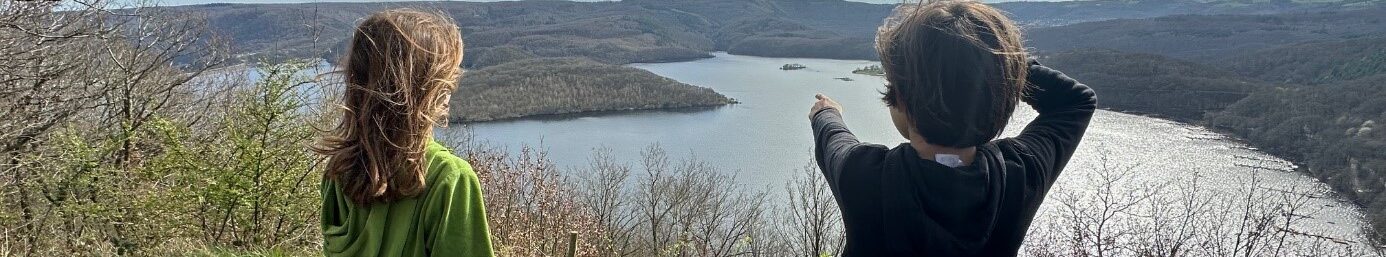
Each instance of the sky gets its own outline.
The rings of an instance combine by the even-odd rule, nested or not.
[[[186,5],[216,3],[293,3],[316,2],[382,2],[384,1],[362,0],[158,0],[163,6]],[[847,0],[851,1],[873,3],[898,3],[902,0]],[[1002,2],[1025,1],[1028,0],[984,0],[984,2]],[[494,2],[503,0],[463,0],[474,2]],[[419,1],[417,0],[397,0],[400,1]],[[603,1],[601,0],[581,0],[584,1]]]

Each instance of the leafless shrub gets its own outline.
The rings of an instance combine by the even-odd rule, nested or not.
[[[790,241],[786,252],[796,256],[834,256],[839,255],[845,242],[840,212],[835,199],[822,174],[815,163],[809,162],[785,184],[787,202],[782,213],[788,216],[784,220],[788,234],[783,238]]]
[[[492,239],[499,256],[555,256],[566,253],[568,246],[566,240],[570,231],[578,232],[581,238],[600,238],[604,231],[591,212],[576,201],[577,195],[569,180],[562,176],[544,152],[525,147],[514,157],[502,149],[475,148],[466,150],[463,158],[470,162],[482,183],[485,202]],[[583,239],[578,246],[580,256],[595,256],[597,241]]]
[[[1359,255],[1372,253],[1350,241],[1302,232],[1303,222],[1314,214],[1308,200],[1322,195],[1308,195],[1294,188],[1281,190],[1266,187],[1262,173],[1271,171],[1257,169],[1231,187],[1211,187],[1200,173],[1166,182],[1139,177],[1140,165],[1114,166],[1105,160],[1094,175],[1080,179],[1093,187],[1054,192],[1048,211],[1058,218],[1034,225],[1023,251],[1030,256],[1286,256]],[[631,167],[615,161],[608,150],[596,150],[587,167],[579,173],[582,205],[598,214],[597,224],[607,229],[590,253],[602,256],[716,256],[739,255],[762,256],[830,256],[840,253],[843,241],[840,214],[822,177],[811,164],[785,185],[786,193],[783,209],[771,208],[766,201],[758,205],[743,205],[767,197],[762,194],[727,194],[728,190],[746,190],[727,184],[729,176],[711,175],[706,165],[695,162],[674,163],[657,145],[642,152],[641,165],[645,173],[629,183]],[[779,210],[780,216],[769,216],[762,212],[767,209]],[[778,228],[768,224],[778,217]],[[725,240],[739,237],[739,242]]]
[[[578,175],[574,175],[578,181],[577,186],[582,194],[579,198],[584,206],[593,212],[598,223],[605,228],[605,233],[599,237],[588,240],[596,240],[598,256],[628,256],[634,254],[636,250],[635,243],[635,215],[629,215],[634,211],[628,184],[631,173],[631,169],[629,165],[617,162],[609,149],[594,149],[586,169],[578,170]]]
[[[1201,173],[1168,181],[1151,181],[1134,179],[1139,166],[1108,166],[1111,162],[1105,158],[1092,176],[1080,178],[1089,189],[1056,190],[1047,205],[1056,218],[1046,223],[1035,223],[1027,237],[1024,253],[1033,256],[1346,256],[1357,256],[1370,253],[1358,242],[1303,232],[1301,228],[1314,210],[1307,200],[1320,196],[1306,194],[1294,188],[1278,189],[1266,187],[1262,173],[1271,171],[1255,168],[1245,177],[1230,187],[1210,187]]]
[[[731,189],[736,182],[732,176],[721,172],[705,163],[691,158],[679,163],[671,161],[664,150],[656,145],[647,148],[640,156],[645,173],[634,182],[635,193],[633,197],[637,232],[636,241],[636,255],[647,256],[727,256],[751,254],[752,244],[758,241],[748,237],[764,224],[763,213],[765,205],[765,193]]]
[[[578,254],[582,256],[725,256],[774,254],[766,245],[772,240],[768,220],[765,216],[766,200],[764,193],[742,190],[733,177],[693,158],[676,163],[659,146],[650,146],[641,155],[642,174],[632,174],[631,165],[617,161],[608,149],[595,150],[587,167],[577,168],[563,176],[543,154],[524,147],[518,156],[510,157],[502,151],[494,149],[469,151],[468,157],[482,178],[493,235],[504,255],[555,255],[568,248],[561,240],[571,231],[579,232]]]
[[[84,72],[88,62],[101,58],[98,52],[82,50],[101,46],[101,41],[97,37],[113,33],[113,29],[103,26],[102,18],[106,17],[103,3],[82,1],[82,6],[61,14],[56,11],[59,7],[57,2],[9,3],[0,6],[0,57],[0,86],[0,117],[6,117],[0,124],[0,152],[8,155],[3,175],[23,178],[15,173],[18,165],[12,158],[15,153],[33,147],[33,142],[55,129],[63,122],[80,112],[94,107],[97,98],[112,89],[102,82],[102,77]]]

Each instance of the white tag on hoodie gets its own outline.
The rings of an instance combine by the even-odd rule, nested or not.
[[[956,168],[964,165],[963,161],[961,160],[960,156],[956,155],[948,154],[935,154],[935,161],[939,163],[949,167]]]

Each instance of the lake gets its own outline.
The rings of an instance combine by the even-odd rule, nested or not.
[[[716,53],[714,58],[686,62],[630,65],[689,84],[711,88],[742,103],[717,108],[667,111],[643,111],[486,122],[455,126],[470,129],[478,141],[516,151],[523,146],[541,147],[561,168],[585,166],[593,148],[603,147],[638,169],[637,157],[648,145],[659,144],[673,157],[696,158],[733,173],[747,188],[781,189],[787,179],[812,161],[812,137],[807,116],[815,92],[831,96],[844,106],[844,117],[849,127],[862,141],[893,146],[906,142],[894,129],[879,95],[885,81],[880,77],[852,74],[851,70],[877,63],[869,61],[750,57]],[[1063,220],[1075,218],[1072,207],[1061,204],[1063,198],[1089,205],[1107,195],[1135,196],[1149,191],[1171,196],[1190,191],[1200,199],[1218,199],[1227,206],[1243,206],[1237,199],[1255,203],[1283,196],[1294,196],[1304,208],[1294,213],[1305,218],[1292,228],[1298,233],[1333,238],[1347,247],[1360,247],[1364,241],[1362,211],[1333,193],[1325,184],[1293,171],[1295,165],[1203,128],[1162,119],[1098,110],[1079,150],[1050,193],[1032,229],[1062,229]],[[1013,136],[1036,115],[1027,105],[1018,108],[1004,136]],[[1150,214],[1169,210],[1168,206],[1147,204],[1130,212]],[[788,71],[778,69],[788,63],[804,64],[807,69]],[[1205,215],[1204,219],[1229,219],[1224,215]],[[1116,186],[1104,190],[1100,185],[1109,180]],[[1196,180],[1199,190],[1186,188]]]

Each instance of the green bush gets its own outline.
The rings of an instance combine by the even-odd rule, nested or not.
[[[303,61],[259,66],[264,79],[254,85],[233,89],[230,93],[187,102],[207,102],[220,107],[200,114],[181,113],[175,108],[153,110],[138,128],[126,119],[75,119],[41,140],[32,150],[14,153],[12,170],[22,178],[5,181],[16,185],[5,189],[4,205],[0,205],[0,228],[7,232],[2,242],[6,251],[44,255],[78,253],[97,255],[161,255],[192,252],[209,247],[231,250],[268,249],[272,251],[298,251],[315,248],[320,239],[316,221],[320,202],[317,189],[320,178],[319,158],[304,147],[314,136],[314,125],[322,116],[311,111],[304,96],[310,80],[299,72],[311,65]],[[200,122],[210,122],[211,126],[194,126]]]

